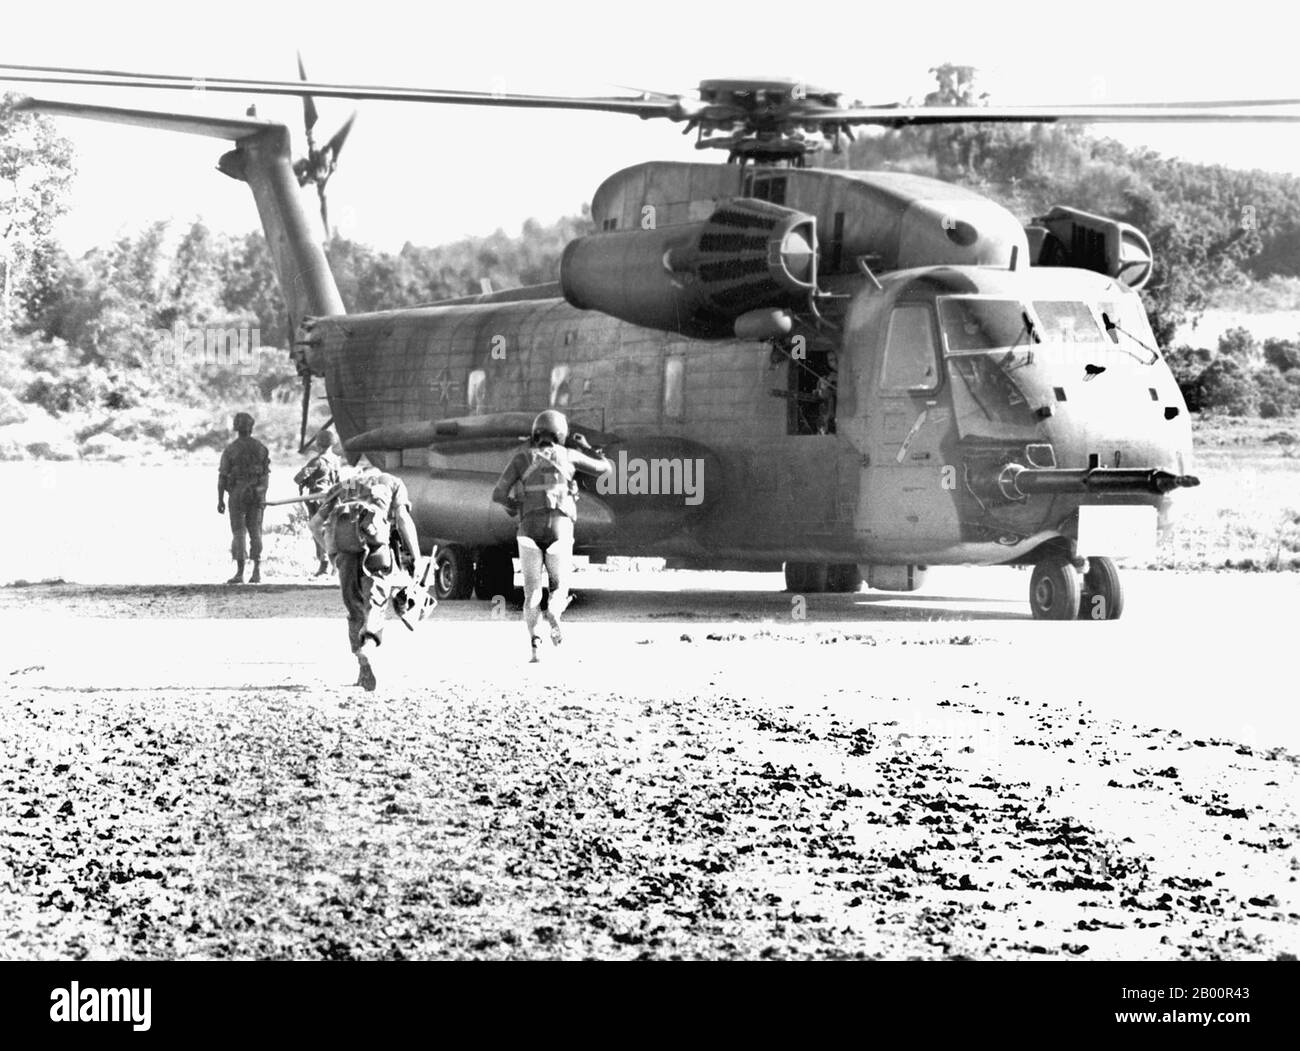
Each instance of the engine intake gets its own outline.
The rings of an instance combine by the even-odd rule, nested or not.
[[[816,222],[810,215],[750,197],[723,200],[707,220],[668,228],[604,232],[577,239],[566,246],[561,263],[561,286],[566,300],[577,308],[598,310],[634,324],[699,338],[730,337],[736,318],[760,308],[796,308],[806,304],[816,288],[817,249]]]
[[[1076,267],[1095,271],[1116,279],[1134,289],[1141,289],[1150,277],[1153,267],[1153,253],[1149,241],[1138,229],[1126,223],[1063,206],[1054,206],[1046,215],[1034,219],[1034,225],[1026,226],[1031,256],[1035,265]]]

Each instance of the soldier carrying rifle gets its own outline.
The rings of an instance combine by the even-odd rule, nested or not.
[[[217,514],[225,514],[227,510],[227,495],[232,535],[231,554],[236,563],[236,572],[226,583],[243,584],[246,559],[251,556],[253,568],[249,583],[260,583],[260,562],[262,551],[262,526],[263,510],[269,479],[269,454],[265,445],[250,436],[254,421],[250,413],[238,412],[232,423],[238,437],[222,452],[219,469]]]
[[[399,478],[368,465],[355,468],[341,467],[339,482],[324,495],[310,523],[314,538],[337,567],[343,602],[347,611],[349,643],[358,663],[358,684],[368,691],[375,690],[377,681],[371,660],[382,641],[385,606],[391,601],[409,628],[435,604],[426,584],[431,560],[422,560],[406,486]]]
[[[332,451],[333,434],[326,428],[315,437],[314,445],[318,452],[292,478],[301,493],[320,498],[337,484],[342,463],[340,457]],[[315,576],[322,576],[331,571],[325,550],[313,533],[318,565]],[[309,518],[318,512],[320,505],[319,499],[305,501]]]

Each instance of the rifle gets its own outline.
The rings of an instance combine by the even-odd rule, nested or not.
[[[316,493],[301,494],[297,496],[264,501],[263,506],[279,506],[310,502],[318,502],[323,503],[333,498],[341,488],[341,484],[337,484],[328,490]]]
[[[433,582],[430,578],[436,562],[437,549],[436,545],[424,564],[418,580],[414,579],[413,574],[408,576],[409,583],[394,586],[391,594],[394,610],[408,630],[415,631],[415,624],[422,620],[435,609],[438,603],[433,591]]]

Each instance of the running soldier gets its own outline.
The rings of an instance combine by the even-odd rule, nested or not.
[[[321,547],[331,555],[337,567],[342,597],[347,612],[349,643],[358,663],[358,685],[371,692],[377,685],[371,659],[382,640],[386,607],[391,596],[394,574],[405,560],[412,578],[418,575],[420,548],[406,487],[399,478],[370,466],[342,468],[340,481],[324,498],[311,520],[312,531]]]
[[[553,646],[562,642],[561,618],[569,602],[569,585],[578,497],[577,473],[601,477],[614,467],[579,434],[570,435],[566,417],[556,410],[545,410],[535,418],[528,447],[516,453],[501,476],[492,495],[493,501],[504,506],[510,515],[519,517],[517,543],[524,579],[524,621],[529,634],[532,662],[538,662],[541,638],[537,633],[544,573],[549,573],[551,590],[546,614]]]
[[[339,480],[342,461],[332,449],[334,436],[327,428],[317,435],[314,445],[318,452],[295,475],[293,480],[300,494],[307,493],[323,497]],[[330,567],[325,550],[313,532],[313,539],[318,565],[315,576],[322,576],[330,572]],[[320,506],[320,500],[305,502],[309,519],[316,514]]]
[[[253,568],[249,583],[260,583],[260,563],[262,552],[262,519],[269,478],[269,452],[261,442],[251,437],[254,420],[247,412],[240,412],[235,415],[232,425],[238,436],[222,453],[219,469],[217,514],[225,514],[227,510],[227,494],[232,535],[231,554],[236,563],[236,572],[226,583],[243,584],[246,560],[251,556]]]

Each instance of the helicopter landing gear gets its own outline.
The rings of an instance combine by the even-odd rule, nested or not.
[[[1053,620],[1074,620],[1080,617],[1082,590],[1081,575],[1070,560],[1059,554],[1050,554],[1035,564],[1030,581],[1030,605],[1034,619]]]
[[[484,548],[479,554],[474,575],[474,587],[475,595],[478,599],[490,601],[497,596],[510,597],[514,588],[514,577],[515,573],[511,549],[503,547]]]
[[[860,589],[863,582],[863,576],[857,564],[853,563],[829,564],[827,575],[827,590],[834,593],[857,593]]]
[[[1117,567],[1111,559],[1104,557],[1089,557],[1087,572],[1083,575],[1081,604],[1078,616],[1080,620],[1118,620],[1122,615],[1124,603],[1123,591]]]
[[[821,593],[828,590],[828,566],[824,563],[796,562],[786,562],[784,567],[786,590],[793,593]]]
[[[863,577],[856,563],[833,564],[804,562],[787,562],[784,567],[786,591],[793,593],[857,593],[863,582]]]
[[[434,579],[434,595],[439,600],[460,600],[470,598],[474,585],[474,563],[469,550],[458,543],[439,547],[436,557]]]

